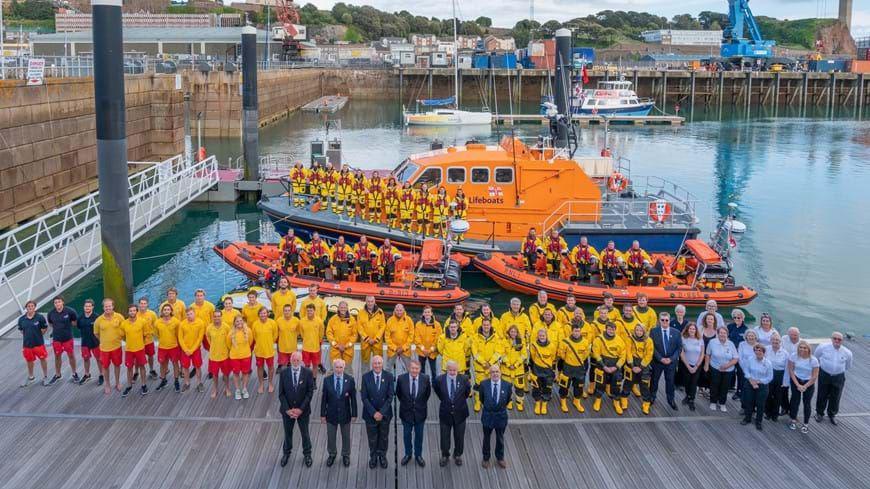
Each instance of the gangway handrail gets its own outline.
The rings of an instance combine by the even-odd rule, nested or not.
[[[695,222],[695,202],[681,203],[682,207],[676,205],[662,223],[653,222],[648,214],[651,201],[640,198],[631,200],[619,200],[609,201],[604,199],[598,200],[591,199],[585,200],[565,200],[541,222],[541,236],[544,236],[559,225],[564,225],[566,221],[575,220],[583,222],[601,223],[603,217],[614,218],[618,220],[614,224],[626,225],[629,218],[639,219],[651,227],[659,227],[676,223]],[[609,210],[606,214],[601,211],[605,208]],[[581,210],[590,208],[594,211]]]

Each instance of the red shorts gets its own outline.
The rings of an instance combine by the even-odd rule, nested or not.
[[[216,376],[220,373],[227,377],[231,372],[232,368],[231,364],[231,360],[227,359],[219,361],[209,359],[208,364],[208,373],[213,374],[211,375]]]
[[[286,353],[278,351],[278,358],[277,362],[279,366],[280,365],[285,366],[290,364],[290,360],[292,353]]]
[[[109,367],[110,363],[115,366],[120,366],[122,362],[122,351],[121,347],[111,351],[104,351],[100,350],[100,364],[104,369]]]
[[[47,353],[46,349],[44,345],[40,345],[30,348],[26,347],[22,349],[22,353],[24,358],[26,362],[32,362],[38,359],[43,359],[47,358]]]
[[[153,357],[155,354],[155,348],[154,343],[146,343],[144,347],[144,350],[145,354],[149,357]]]
[[[302,353],[303,364],[311,368],[317,368],[320,364],[321,351],[312,352],[308,352],[303,350]]]
[[[124,363],[127,368],[142,367],[146,365],[146,356],[144,348],[143,350],[133,351],[126,351],[124,355]]]
[[[86,346],[80,346],[81,354],[83,360],[88,360],[92,357],[99,359],[99,349],[92,349]]]
[[[251,371],[251,357],[239,359],[234,359],[228,360],[231,364],[231,369],[232,373],[237,374],[249,374]]]
[[[181,351],[179,345],[171,348],[158,348],[157,353],[158,362],[162,364],[170,362],[179,362],[181,355]],[[147,347],[146,350],[147,353]]]
[[[261,357],[257,356],[255,362],[256,360],[256,365],[259,369],[259,367],[263,367],[264,365],[268,368],[273,368],[274,364],[274,356],[270,357]]]
[[[193,355],[188,355],[182,351],[180,357],[181,366],[186,369],[190,368],[192,364],[195,368],[200,368],[202,365],[202,360],[201,351],[198,349],[193,352]]]
[[[74,339],[70,339],[62,342],[58,341],[53,341],[52,344],[53,349],[56,356],[62,355],[65,351],[70,356],[74,355]]]

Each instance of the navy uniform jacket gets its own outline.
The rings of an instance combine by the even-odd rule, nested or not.
[[[362,376],[361,397],[363,408],[362,418],[368,423],[377,423],[374,417],[375,412],[380,412],[383,417],[381,421],[389,421],[393,416],[392,405],[395,379],[392,373],[383,370],[381,373],[380,386],[376,386],[375,381],[375,375],[374,371],[370,371]]]
[[[661,327],[656,327],[651,330],[650,334],[654,347],[654,362],[660,362],[662,358],[667,357],[671,359],[671,365],[675,366],[679,357],[682,347],[682,340],[679,332],[674,328],[669,328],[669,341],[668,345],[664,345],[663,330]]]
[[[511,400],[513,386],[509,382],[502,380],[499,381],[500,392],[498,396],[498,402],[493,395],[491,379],[486,379],[480,385],[480,394],[482,407],[481,422],[485,428],[503,428],[507,426],[508,420],[508,416],[506,406]]]
[[[315,384],[311,370],[305,367],[301,367],[299,372],[297,385],[293,385],[292,370],[292,366],[282,370],[280,375],[279,396],[281,414],[286,416],[287,410],[297,408],[302,410],[300,417],[304,419],[310,415],[311,407],[311,402],[315,388]]]
[[[411,378],[409,373],[404,373],[398,377],[396,388],[396,396],[400,402],[399,409],[399,416],[402,422],[415,424],[425,421],[427,417],[427,410],[428,400],[431,395],[431,384],[428,375],[422,374],[418,374],[417,385],[417,397],[411,398]]]
[[[440,399],[439,410],[439,420],[448,424],[458,424],[463,422],[469,417],[469,410],[467,401],[471,394],[471,389],[470,382],[467,376],[458,373],[456,380],[456,391],[452,399],[449,395],[448,374],[442,374],[437,377],[433,387],[436,395]]]
[[[324,378],[322,389],[323,390],[321,404],[321,417],[325,417],[328,423],[333,424],[345,424],[350,422],[352,418],[357,417],[357,407],[355,383],[353,377],[343,374],[343,385],[341,393],[336,392],[334,375],[330,375]]]

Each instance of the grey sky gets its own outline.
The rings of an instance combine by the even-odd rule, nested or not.
[[[543,22],[550,19],[565,20],[607,9],[644,11],[668,17],[681,13],[690,13],[695,15],[704,10],[727,12],[727,0],[535,0],[535,19]],[[764,15],[781,18],[837,17],[838,0],[751,0],[750,5],[756,15]],[[460,18],[471,19],[484,15],[492,18],[496,26],[512,27],[518,20],[529,17],[529,0],[458,0]],[[450,0],[423,2],[416,0],[345,0],[345,3],[357,5],[371,5],[379,9],[392,12],[406,10],[415,14],[442,18],[450,16]],[[857,36],[870,34],[870,0],[854,0],[853,21],[853,33]],[[333,0],[295,0],[302,4],[309,2],[327,10],[337,1]]]

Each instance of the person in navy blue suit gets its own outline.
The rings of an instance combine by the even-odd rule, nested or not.
[[[668,405],[674,410],[678,409],[675,399],[675,373],[682,346],[682,341],[680,332],[670,326],[670,315],[666,311],[659,314],[659,326],[653,328],[650,334],[654,347],[652,366],[651,393],[651,402],[654,403],[658,392],[658,384],[660,376],[664,373],[665,379],[665,386]]]
[[[436,378],[433,388],[439,400],[439,424],[441,457],[438,465],[445,468],[449,459],[451,447],[451,434],[453,441],[453,455],[455,464],[461,467],[464,450],[464,444],[466,421],[469,416],[468,400],[472,393],[470,381],[467,376],[458,373],[458,363],[453,360],[448,360],[445,366],[446,372]]]
[[[336,432],[340,428],[342,441],[342,462],[345,467],[350,466],[350,425],[357,416],[356,386],[353,377],[344,374],[345,362],[337,358],[333,363],[333,374],[324,378],[322,387],[321,412],[321,422],[327,424],[327,445],[328,457],[325,464],[329,467],[334,464],[336,457]]]
[[[423,439],[428,409],[428,401],[431,394],[431,383],[429,377],[421,373],[421,363],[415,359],[409,362],[408,372],[400,375],[397,379],[396,390],[396,396],[399,402],[399,414],[403,427],[404,456],[401,461],[401,465],[406,465],[411,461],[413,445],[413,456],[418,466],[425,467],[425,461],[422,457]]]
[[[386,451],[388,446],[389,428],[393,413],[394,379],[393,374],[383,369],[383,356],[376,355],[371,358],[372,370],[363,375],[361,387],[361,398],[363,406],[362,416],[365,422],[370,455],[369,468],[374,469],[379,464],[385,470],[388,466],[386,456]]]
[[[492,365],[489,370],[490,378],[480,383],[480,392],[482,408],[481,422],[484,436],[482,449],[483,455],[482,468],[489,468],[491,453],[490,443],[492,431],[496,432],[495,458],[499,467],[506,468],[507,464],[504,458],[504,435],[508,422],[507,405],[512,398],[512,386],[509,382],[501,380],[501,373],[498,365]]]

